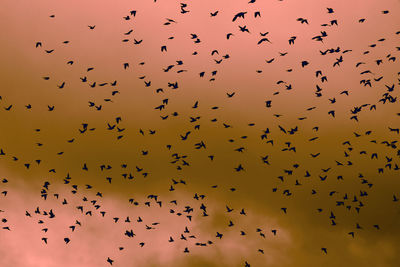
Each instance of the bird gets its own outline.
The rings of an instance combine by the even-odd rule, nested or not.
[[[246,14],[248,13],[246,12],[240,12],[236,14],[235,15],[232,20],[232,22],[234,22],[239,18],[240,18],[244,19]]]
[[[113,260],[108,257],[107,258],[106,262],[107,261],[111,266],[113,264],[114,260]]]
[[[267,42],[271,43],[268,38],[267,38],[263,37],[265,38],[260,39],[257,44],[259,45],[263,43],[263,42]]]
[[[219,11],[218,10],[214,12],[211,12],[210,15],[212,17],[218,16],[217,15]]]
[[[250,33],[249,28],[248,30],[246,25],[242,26],[238,25],[239,29],[241,32],[245,32]]]

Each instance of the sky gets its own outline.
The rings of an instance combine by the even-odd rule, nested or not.
[[[2,126],[0,130],[0,266],[48,267],[79,266],[335,266],[396,266],[399,261],[400,220],[399,143],[400,108],[398,101],[400,82],[400,2],[393,0],[318,1],[314,0],[232,1],[147,0],[141,1],[96,1],[4,0],[1,8],[0,121]]]

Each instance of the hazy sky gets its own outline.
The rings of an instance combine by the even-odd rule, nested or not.
[[[352,266],[397,266],[399,261],[400,219],[399,145],[400,107],[398,99],[400,83],[400,2],[393,0],[318,1],[314,0],[198,1],[147,0],[139,1],[39,1],[4,0],[1,7],[0,136],[0,219],[0,266],[128,266]]]

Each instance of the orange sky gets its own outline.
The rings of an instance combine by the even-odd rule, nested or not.
[[[399,246],[400,200],[399,165],[399,103],[389,100],[399,96],[400,1],[287,1],[171,1],[28,1],[16,0],[3,2],[0,48],[2,52],[0,78],[0,147],[5,154],[0,156],[0,216],[2,220],[0,232],[0,266],[110,266],[106,258],[113,259],[112,266],[244,266],[246,262],[254,266],[396,266],[400,256]],[[323,31],[327,34],[322,43],[312,39]],[[339,51],[321,55],[323,51],[340,47]],[[360,80],[371,80],[371,87],[360,84]],[[232,19],[240,12],[246,12],[243,18]],[[133,230],[135,237],[127,237],[124,233]],[[315,94],[317,86],[322,89],[320,97]],[[293,36],[297,37],[292,45],[287,41]],[[264,36],[270,41],[257,44]],[[307,19],[308,24],[299,22],[298,18]],[[202,141],[206,148],[195,148]],[[341,57],[340,67],[333,65]],[[51,183],[43,192],[45,181]],[[49,218],[50,208],[56,217]],[[245,25],[249,32],[239,31]],[[362,110],[352,115],[355,107]],[[202,203],[208,216],[203,216]],[[170,86],[177,81],[178,89]],[[267,129],[266,139],[260,138]],[[157,200],[147,197],[157,194]],[[261,17],[253,16],[259,10]],[[338,25],[329,25],[335,19]],[[242,171],[235,170],[240,164]]]

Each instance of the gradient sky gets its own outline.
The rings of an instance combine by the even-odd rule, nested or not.
[[[399,261],[400,219],[399,147],[400,107],[398,99],[400,83],[400,1],[390,0],[319,1],[313,0],[293,1],[175,1],[171,0],[115,1],[40,1],[4,0],[1,8],[0,122],[0,192],[0,265],[17,267],[110,266],[107,258],[114,260],[111,266],[245,266],[246,262],[252,266],[397,266]],[[328,35],[320,42],[311,38],[321,35],[323,30]],[[232,19],[240,12],[246,12],[243,18]],[[361,80],[369,80],[372,86],[363,86]],[[124,234],[131,230],[136,234],[133,238]],[[206,148],[195,148],[202,141]],[[294,45],[287,41],[295,35]],[[270,40],[258,44],[264,36]],[[239,31],[245,25],[249,32]],[[170,87],[177,81],[178,89]],[[208,216],[203,216],[202,204]],[[316,95],[317,86],[323,90]],[[261,17],[253,16],[259,10]]]

